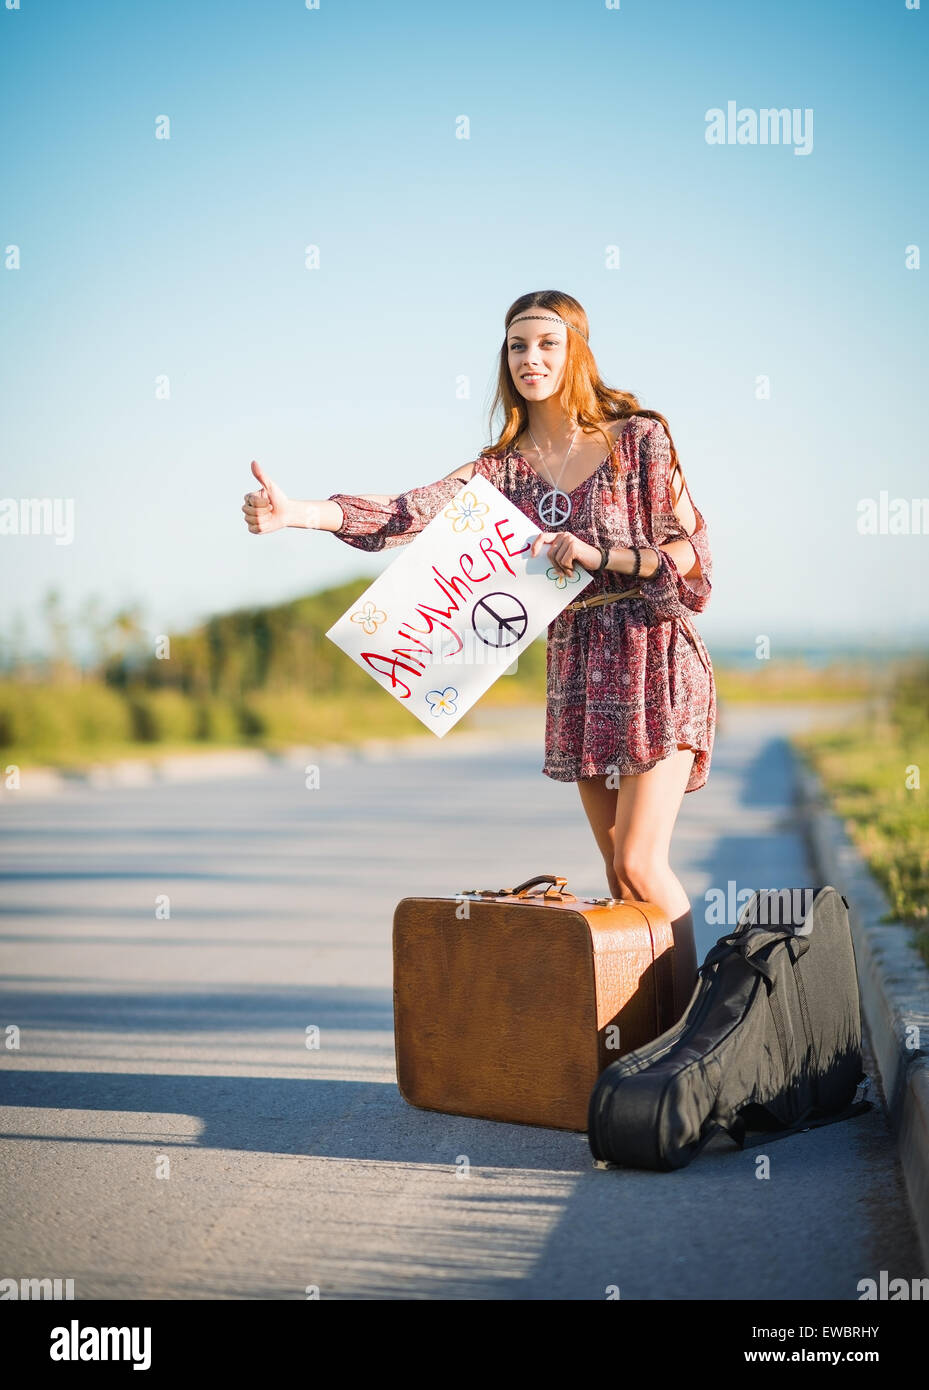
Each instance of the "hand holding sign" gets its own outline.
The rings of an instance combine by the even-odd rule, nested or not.
[[[498,677],[510,670],[527,647],[588,584],[600,559],[599,551],[567,533],[536,532],[536,525],[483,475],[471,479],[325,634],[440,738],[457,722]],[[539,556],[540,546],[549,541],[551,555]]]
[[[558,573],[573,578],[575,561],[591,572],[599,568],[601,558],[599,550],[568,532],[540,532],[532,542],[531,555],[534,558],[542,544],[550,543],[549,556],[553,566]]]

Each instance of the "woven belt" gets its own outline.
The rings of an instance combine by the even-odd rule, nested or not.
[[[642,591],[636,588],[625,590],[617,590],[606,592],[587,598],[577,600],[567,605],[565,611],[580,610],[623,599],[642,596]]]
[[[601,593],[592,597],[575,601],[567,605],[563,611],[581,610],[628,598],[645,596],[639,588],[626,589]],[[694,648],[702,664],[710,675],[711,669],[698,635],[684,615],[677,615],[671,620],[678,623],[686,638]]]

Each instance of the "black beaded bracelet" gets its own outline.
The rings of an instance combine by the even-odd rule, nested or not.
[[[658,565],[656,570],[649,578],[657,577],[661,572],[661,558],[662,552],[655,546],[646,547],[652,549],[655,554],[658,561]]]
[[[631,574],[631,578],[633,582],[638,579],[641,566],[641,553],[639,547],[632,547],[635,558],[633,570]]]
[[[610,553],[610,547],[604,546],[598,546],[600,553],[601,559],[596,571],[594,572],[600,572],[605,571],[608,565]]]

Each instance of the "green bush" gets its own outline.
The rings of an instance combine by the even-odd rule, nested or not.
[[[270,693],[266,692],[254,692],[246,697],[242,705],[244,729],[249,736],[284,742],[292,741],[297,742],[311,741],[320,735],[320,721],[316,702],[299,692]]]
[[[43,753],[66,752],[74,745],[77,733],[74,717],[73,701],[66,699],[68,692],[37,686],[24,682],[4,682],[0,688],[0,744],[4,749],[29,750],[40,749]]]
[[[132,738],[132,717],[127,701],[121,694],[101,684],[88,682],[72,690],[61,691],[62,705],[70,706],[76,734],[81,743],[89,745],[126,742]]]
[[[196,706],[196,737],[201,740],[219,743],[239,743],[242,733],[242,723],[238,710],[230,702],[214,698],[198,702]]]
[[[889,702],[891,719],[899,731],[902,742],[924,740],[929,736],[929,658],[921,657],[906,664],[898,673],[891,690]]]
[[[0,686],[0,748],[12,747],[15,742],[16,732],[15,715],[16,701],[14,692],[16,688],[13,683],[3,682]]]
[[[129,707],[131,715],[133,737],[142,742],[185,742],[195,739],[198,720],[196,707],[193,701],[178,691],[170,689],[155,690],[134,690],[129,697]]]

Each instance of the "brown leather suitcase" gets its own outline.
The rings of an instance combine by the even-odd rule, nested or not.
[[[541,874],[509,890],[463,890],[456,897],[404,898],[396,905],[393,922],[394,1022],[398,1086],[403,1097],[412,1106],[453,1114],[586,1132],[589,1097],[601,1071],[623,1054],[650,1041],[671,1027],[689,1002],[673,1000],[673,933],[667,916],[653,903],[609,898],[581,898],[566,891],[566,878]],[[530,891],[545,882],[544,893]]]

